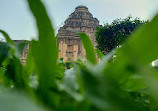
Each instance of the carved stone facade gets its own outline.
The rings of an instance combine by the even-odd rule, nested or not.
[[[73,13],[71,13],[64,23],[64,26],[59,29],[58,34],[59,52],[59,58],[63,58],[63,61],[72,60],[74,61],[77,60],[78,57],[81,57],[84,61],[85,59],[85,51],[82,45],[80,38],[77,33],[80,32],[86,33],[91,39],[94,45],[95,46],[96,46],[95,39],[95,35],[96,27],[100,26],[99,25],[99,22],[97,18],[94,18],[92,14],[91,14],[86,6],[78,6]]]

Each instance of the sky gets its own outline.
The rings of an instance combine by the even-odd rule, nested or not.
[[[57,34],[58,30],[71,13],[73,12],[78,5],[84,5],[88,7],[90,12],[99,20],[101,25],[102,25],[108,22],[109,23],[118,18],[125,18],[130,15],[140,18],[142,20],[150,20],[158,11],[158,0],[42,0],[42,1],[46,7],[49,16],[55,29]],[[1,29],[7,32],[13,40],[30,40],[37,37],[38,36],[34,18],[28,7],[27,0],[0,0],[0,29]],[[0,33],[0,39],[4,37]]]

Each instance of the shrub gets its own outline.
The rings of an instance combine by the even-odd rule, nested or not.
[[[39,34],[39,40],[31,40],[31,45],[27,59],[26,65],[23,66],[20,60],[21,49],[25,46],[21,44],[17,46],[14,43],[4,31],[0,30],[6,39],[7,42],[0,42],[0,109],[3,111],[49,111],[49,110],[56,111],[123,111],[158,111],[158,90],[157,86],[158,82],[158,70],[150,65],[152,61],[157,59],[158,55],[157,49],[158,35],[157,29],[158,27],[158,15],[155,16],[153,20],[136,31],[132,38],[129,39],[125,45],[115,51],[110,52],[108,55],[104,56],[101,53],[101,62],[97,63],[96,55],[94,51],[94,48],[89,38],[86,34],[81,33],[80,36],[84,47],[86,51],[86,57],[87,61],[78,65],[74,65],[72,69],[67,70],[63,69],[63,65],[57,62],[58,51],[54,31],[48,16],[44,7],[40,0],[28,0],[30,8],[35,18]],[[115,59],[111,62],[112,55],[116,55]],[[61,76],[56,76],[61,73]]]

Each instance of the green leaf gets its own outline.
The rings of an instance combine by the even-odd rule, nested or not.
[[[81,39],[83,45],[86,52],[86,57],[89,62],[93,64],[96,64],[97,62],[96,55],[95,54],[94,47],[90,39],[87,35],[83,33],[79,33],[79,35]]]
[[[158,26],[158,15],[156,15],[151,22],[150,22],[143,27],[134,34],[134,38],[133,36],[129,42],[129,45],[127,46],[125,50],[129,50],[128,52],[133,55],[130,56],[134,56],[138,58],[136,59],[139,59],[142,63],[147,64],[151,63],[154,60],[158,58],[158,52],[155,50],[157,50],[158,34],[157,30]]]
[[[9,56],[9,52],[10,48],[9,44],[2,42],[0,42],[0,65],[2,65],[2,62]]]
[[[10,38],[9,36],[5,31],[1,30],[0,31],[3,35],[8,43],[12,44],[13,46],[14,44],[14,43]]]
[[[129,79],[122,85],[123,89],[124,89],[130,92],[138,91],[139,90],[147,88],[146,87],[146,85],[143,77],[139,75],[136,75],[129,77]]]
[[[158,28],[158,24],[157,22],[158,18],[158,14],[153,20],[145,25],[135,32],[131,38],[127,41],[127,43],[120,48],[118,49],[116,54],[117,56],[115,62],[111,63],[109,67],[107,68],[106,69],[106,74],[110,74],[112,76],[117,80],[121,82],[122,82],[128,78],[131,74],[134,74],[139,72],[143,69],[142,67],[150,66],[149,65],[153,60],[157,59],[158,55],[157,49],[158,33],[156,29]]]
[[[30,48],[29,48],[28,54],[27,54],[26,64],[25,63],[24,70],[25,70],[26,74],[27,77],[30,77],[32,74],[36,74],[35,61],[33,55],[32,55],[32,45],[31,45],[32,43],[30,42],[30,44],[29,44],[30,46],[29,46]],[[26,80],[29,81],[29,80]],[[30,79],[28,78],[28,79]]]
[[[37,24],[39,40],[37,41],[32,41],[31,46],[32,44],[32,54],[35,61],[35,66],[37,70],[38,76],[39,88],[38,86],[37,93],[38,95],[42,100],[44,102],[49,106],[52,107],[56,106],[58,103],[58,95],[56,94],[57,90],[55,79],[57,71],[57,61],[58,53],[57,46],[56,42],[57,42],[54,34],[54,30],[52,26],[51,22],[48,16],[44,6],[40,0],[28,0],[29,6],[36,20],[36,24]]]
[[[2,46],[3,44],[2,48],[1,46],[2,50],[0,50],[2,55],[2,59],[5,60],[7,60],[3,62],[3,68],[7,69],[6,70],[4,75],[9,79],[13,81],[16,87],[22,89],[26,88],[26,84],[25,81],[23,68],[22,64],[20,60],[20,50],[24,49],[23,48],[22,46],[17,46],[16,48],[14,43],[10,38],[7,33],[1,30],[0,31],[3,34],[7,41],[7,43],[3,43]],[[6,48],[7,45],[5,44],[8,44],[9,48],[10,49],[3,49]],[[5,54],[3,53],[4,51],[5,53]],[[5,55],[6,57],[3,56]]]
[[[98,49],[96,49],[96,52],[100,59],[102,59],[104,56],[104,54]]]
[[[78,101],[81,101],[83,98],[81,94],[79,92],[79,85],[77,81],[77,76],[75,70],[74,72],[74,68],[72,68],[70,69],[65,71],[65,76],[64,76],[61,84],[59,81],[59,86],[61,90],[63,90],[69,94],[73,97]]]
[[[40,106],[35,103],[34,103],[32,99],[30,99],[30,97],[23,93],[19,92],[13,92],[11,91],[8,93],[9,92],[5,93],[0,92],[0,110],[3,111],[49,111],[44,108]]]
[[[126,92],[120,89],[116,81],[111,78],[107,76],[106,76],[102,73],[94,73],[91,71],[90,70],[92,69],[87,69],[87,68],[88,67],[84,66],[80,68],[80,73],[82,78],[83,84],[82,82],[85,92],[85,97],[90,101],[97,107],[101,110],[113,111],[117,110],[118,111],[138,111],[143,110],[145,109],[141,109],[141,105],[140,107],[139,104],[135,102],[134,101]],[[92,68],[93,70],[93,67],[91,67]]]
[[[20,57],[26,45],[26,43],[24,42],[19,43],[15,44],[15,50],[17,51],[15,51],[17,55],[17,57],[21,58]]]
[[[154,110],[157,110],[158,108],[156,104],[158,103],[158,95],[157,97],[158,89],[157,91],[158,88],[156,84],[158,84],[158,75],[157,77],[158,71],[155,69],[150,67],[152,66],[150,65],[152,61],[158,58],[157,44],[158,42],[158,30],[157,32],[158,26],[158,15],[156,15],[151,22],[148,23],[135,32],[133,35],[124,46],[119,49],[118,50],[116,54],[117,55],[116,60],[109,65],[109,67],[107,67],[104,73],[107,75],[108,75],[118,82],[120,84],[125,84],[133,90],[137,89],[141,89],[145,87],[144,84],[145,82],[146,84],[146,88],[147,86],[150,93],[149,95],[152,97],[152,104],[154,108]],[[134,81],[126,81],[134,75],[140,75],[143,77],[144,81],[139,80],[138,83],[140,84],[136,86],[138,87],[132,87],[136,85]]]

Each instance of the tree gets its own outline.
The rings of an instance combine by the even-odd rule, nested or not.
[[[131,35],[134,30],[140,26],[148,22],[149,21],[142,21],[138,18],[132,19],[132,17],[130,16],[126,17],[128,18],[122,19],[118,19],[114,20],[111,24],[106,23],[103,27],[98,27],[96,33],[96,41],[98,45],[97,44],[97,48],[101,50],[104,54],[106,54],[112,50],[114,48],[118,47],[124,43],[127,38],[128,38],[130,34]]]

